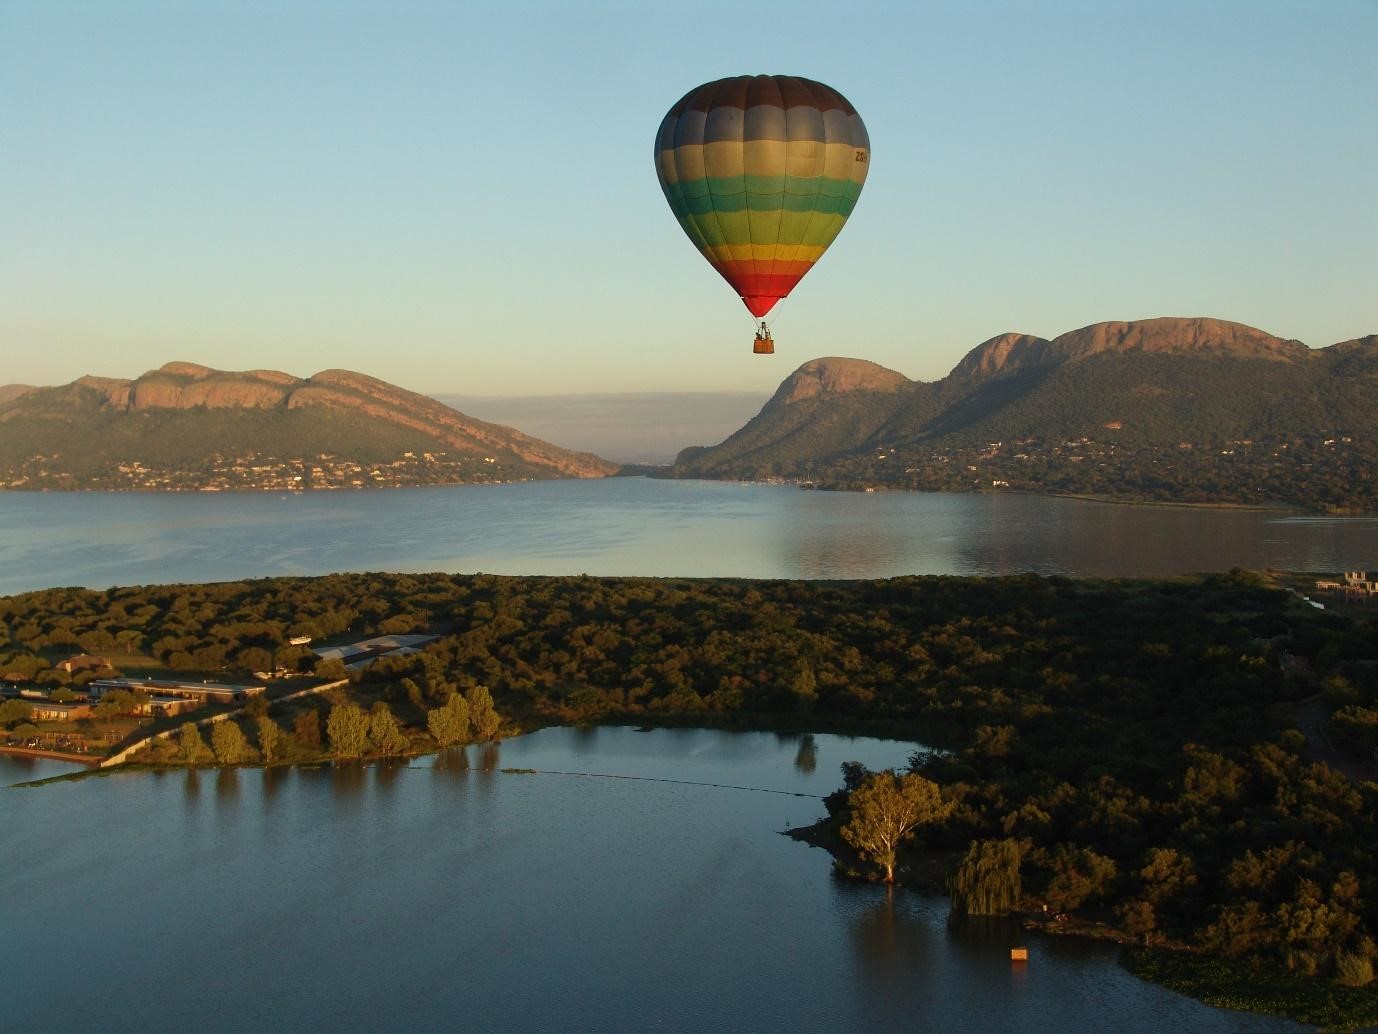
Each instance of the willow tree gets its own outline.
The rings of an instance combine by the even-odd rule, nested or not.
[[[970,915],[1004,915],[1019,908],[1022,892],[1020,869],[1022,853],[1017,842],[1012,839],[972,841],[950,884],[952,906]]]
[[[840,831],[843,838],[865,858],[884,868],[886,883],[893,883],[897,848],[903,842],[912,838],[919,826],[940,822],[950,815],[955,805],[944,800],[937,784],[915,773],[900,776],[892,771],[872,773],[851,793],[848,802],[850,817]]]

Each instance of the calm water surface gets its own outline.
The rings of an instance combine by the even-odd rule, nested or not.
[[[828,855],[777,834],[823,813],[819,795],[836,787],[840,762],[855,759],[876,767],[903,764],[914,744],[819,735],[810,746],[797,736],[607,728],[546,730],[484,751],[475,748],[394,766],[121,774],[30,789],[0,790],[0,888],[5,936],[0,939],[5,1029],[59,1031],[207,1030],[758,1031],[1166,1031],[1298,1031],[1287,1023],[1211,1009],[1128,976],[1106,946],[1027,937],[1003,921],[949,925],[946,901],[833,881]],[[1031,947],[1028,967],[1012,968],[1007,949],[1017,942]],[[538,775],[501,773],[499,767],[539,769]]]
[[[1075,575],[1160,575],[1243,566],[1332,571],[1378,563],[1378,518],[1313,518],[1273,512],[1116,505],[1014,495],[806,492],[784,487],[630,478],[505,485],[292,494],[0,493],[0,593],[54,586],[167,583],[366,570],[663,576],[732,576],[786,578],[849,578],[925,574],[996,574],[1029,571]]]

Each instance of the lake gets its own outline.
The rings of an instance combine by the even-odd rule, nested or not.
[[[1006,921],[950,923],[946,900],[834,880],[827,854],[778,834],[823,813],[820,796],[837,787],[841,761],[900,766],[917,745],[876,739],[610,727],[546,730],[501,744],[390,765],[125,773],[0,793],[0,902],[4,902],[5,1027],[19,1031],[251,1030],[422,1031],[1013,1031],[1300,1031],[1287,1022],[1215,1010],[1138,980],[1119,968],[1108,945],[1028,936]],[[1008,948],[1027,944],[1029,964],[1012,966]]]
[[[192,582],[364,570],[663,576],[731,576],[769,578],[867,578],[914,574],[988,575],[1021,572],[1102,576],[1145,576],[1242,567],[1332,571],[1378,565],[1378,517],[1314,518],[1285,512],[1109,504],[1010,494],[830,493],[779,486],[626,478],[605,480],[294,494],[258,493],[0,493],[0,593],[55,586]]]
[[[1033,939],[1028,967],[1011,968],[1007,949],[1025,936],[1006,922],[950,924],[946,901],[834,881],[827,855],[777,834],[823,813],[818,797],[836,788],[843,759],[881,767],[903,764],[915,744],[817,735],[810,751],[798,737],[685,730],[549,729],[485,752],[474,748],[392,766],[117,774],[31,789],[0,789],[0,892],[6,1027],[21,1030],[263,1029],[560,1031],[597,1030],[1286,1031],[1300,1027],[1211,1009],[1139,981],[1117,967],[1113,948],[1068,940]],[[1033,496],[807,492],[783,486],[619,479],[319,494],[0,494],[0,591],[373,570],[607,575],[838,578],[1025,572],[1142,576],[1246,566],[1335,571],[1378,561],[1378,518],[1319,519],[1281,512],[1114,505]],[[0,786],[65,771],[63,763],[0,756]]]

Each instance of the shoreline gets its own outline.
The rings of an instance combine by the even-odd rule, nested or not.
[[[86,765],[93,768],[99,768],[107,755],[99,755],[63,752],[39,748],[33,748],[4,745],[0,745],[0,753],[21,757],[25,757],[56,760]]]
[[[1282,974],[1280,980],[1270,980],[1271,969],[1259,961],[1235,960],[1207,954],[1188,946],[1165,941],[1150,946],[1104,922],[1075,914],[1059,916],[1021,908],[1009,914],[1030,937],[1073,938],[1118,946],[1116,964],[1139,979],[1217,1008],[1252,1015],[1270,1015],[1325,1027],[1335,1008],[1353,1009],[1365,1016],[1371,990],[1331,988]],[[29,788],[121,772],[218,771],[228,769],[268,769],[319,768],[343,763],[364,766],[437,756],[449,747],[370,757],[225,764],[149,764],[134,760],[103,769],[92,759],[22,748],[0,749],[87,763],[87,769],[15,784],[8,789]],[[947,877],[962,852],[924,850],[913,855],[897,869],[895,887],[926,897],[948,900]],[[791,827],[776,833],[829,854],[833,879],[884,888],[883,882],[860,875],[852,866],[860,860],[850,856],[835,835],[829,817],[823,817],[808,825]],[[797,724],[793,729],[761,722],[723,726],[685,715],[683,721],[582,723],[643,730],[693,727],[726,731],[805,733]],[[493,741],[475,741],[457,746],[464,749],[533,734],[546,728],[577,728],[581,723],[546,722],[513,730],[513,734]],[[893,734],[886,738],[924,749],[929,744]],[[490,771],[506,774],[528,774],[536,770],[497,767]],[[816,725],[808,732],[827,733],[823,725]],[[1327,996],[1338,991],[1338,1002]]]
[[[820,485],[801,479],[782,479],[778,481],[743,480],[738,478],[680,477],[667,473],[639,472],[630,474],[613,474],[584,477],[529,478],[494,481],[446,481],[405,484],[328,485],[308,488],[277,486],[196,487],[180,488],[102,487],[80,486],[68,488],[0,486],[0,492],[35,494],[113,493],[119,494],[172,495],[206,494],[211,495],[259,495],[264,494],[307,495],[318,492],[357,492],[464,487],[496,487],[545,481],[592,481],[641,476],[650,480],[697,481],[712,483],[804,489],[858,494],[899,493],[943,495],[1015,495],[1127,506],[1144,506],[1201,510],[1235,510],[1247,512],[1276,512],[1337,517],[1370,518],[1378,516],[1378,510],[1336,510],[1277,501],[1258,503],[1196,501],[1151,499],[1132,495],[1110,495],[1029,489],[1011,489],[999,492],[987,489],[957,491],[938,489],[919,489],[880,484],[852,488]]]

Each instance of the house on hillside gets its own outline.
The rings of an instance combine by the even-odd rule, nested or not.
[[[83,653],[69,658],[58,663],[56,667],[61,670],[73,674],[83,671],[92,671],[114,667],[108,658]]]
[[[265,685],[229,684],[205,682],[185,682],[169,680],[122,678],[93,680],[85,689],[93,700],[99,700],[113,690],[143,691],[153,699],[165,698],[179,700],[197,705],[244,703],[248,698],[264,693]]]
[[[32,719],[39,720],[71,721],[91,716],[90,705],[83,703],[60,703],[44,700],[32,702]]]

